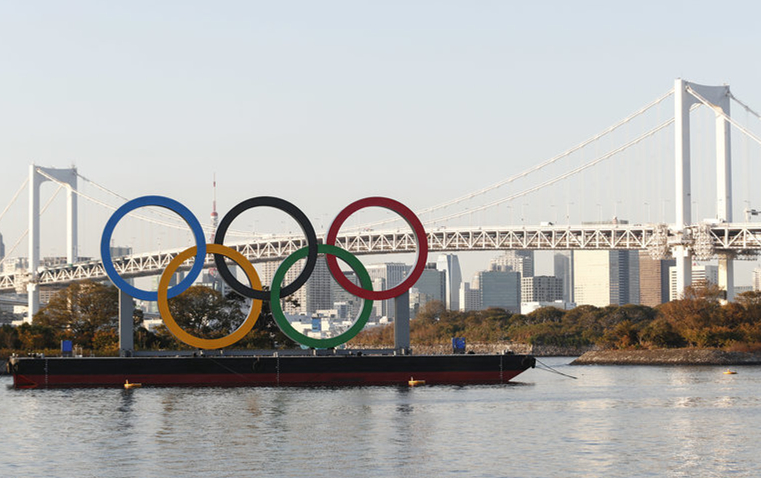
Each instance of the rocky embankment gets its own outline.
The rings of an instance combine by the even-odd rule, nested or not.
[[[697,349],[685,348],[683,349],[629,350],[612,350],[588,351],[572,362],[572,365],[720,365],[724,366],[731,365],[761,365],[761,353],[729,352],[716,349]]]

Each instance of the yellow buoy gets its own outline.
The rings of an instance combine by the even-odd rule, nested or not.
[[[408,382],[409,386],[412,386],[425,385],[425,380],[415,380],[415,379],[411,377],[411,378]]]
[[[733,371],[729,369],[728,369],[722,373],[727,374],[735,374],[738,372]]]
[[[124,388],[127,389],[138,388],[142,386],[142,384],[140,383],[131,383],[127,380],[125,380]]]

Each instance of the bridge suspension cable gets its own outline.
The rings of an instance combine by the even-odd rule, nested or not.
[[[69,185],[60,181],[44,172],[43,170],[37,168],[37,172],[48,179],[58,184],[62,187],[66,187],[79,196],[87,200],[111,210],[116,210],[120,206],[114,206],[106,203],[82,192],[74,189]],[[184,229],[186,226],[165,221],[162,221],[138,214],[131,214],[132,216],[151,223],[168,227],[179,229]]]
[[[729,94],[730,98],[736,102],[747,111],[752,114],[757,118],[761,120],[761,114],[758,113],[745,103],[743,102],[735,96],[730,92]]]
[[[664,101],[672,95],[674,91],[673,88],[661,96],[620,121],[609,127],[602,132],[555,156],[521,172],[484,188],[449,201],[424,209],[415,212],[419,215],[428,214],[471,199],[485,194],[517,180],[525,177],[548,166],[553,164],[562,159],[615,131]],[[367,228],[380,226],[398,221],[398,218],[393,218],[362,225],[349,229],[352,230],[358,230]],[[476,211],[477,210],[470,210],[457,217]]]
[[[2,219],[11,207],[16,201],[21,193],[27,185],[29,180],[27,177],[26,179],[22,184],[13,197],[10,202],[3,211],[0,215],[0,222]]]
[[[129,199],[83,176],[77,172],[77,176],[98,189],[119,199],[125,202],[129,201]],[[184,223],[180,222],[171,224],[165,223],[159,223],[141,215],[135,214],[130,215],[140,219],[179,229],[186,229],[187,227]],[[112,206],[86,196],[82,193],[75,191],[75,193],[87,199],[115,211],[119,206]],[[170,222],[177,219],[176,215],[160,209],[156,211],[158,215],[167,218]],[[230,229],[228,232],[229,235],[242,236],[249,236],[252,234],[244,231]],[[207,232],[214,232],[212,224],[202,224],[202,228]]]
[[[29,229],[28,227],[6,253],[4,257],[0,259],[0,265],[2,265],[12,254],[24,238],[28,237]],[[60,191],[64,185],[60,184],[59,183],[59,187],[46,203],[39,213],[40,217],[46,211]]]
[[[472,213],[481,211],[513,200],[558,182],[581,172],[639,143],[675,122],[673,117],[627,143],[572,170],[548,180],[540,184],[509,196],[489,203],[476,208],[425,221],[424,224],[429,225],[442,221],[458,218]]]
[[[761,146],[761,139],[724,112],[709,102],[702,96],[692,88],[688,86],[687,91],[702,103],[715,111],[719,115],[742,132],[755,141]],[[748,107],[747,110],[752,111]]]

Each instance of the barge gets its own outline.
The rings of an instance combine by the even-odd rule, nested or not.
[[[535,366],[534,356],[507,353],[490,355],[474,354],[430,355],[376,355],[355,353],[338,355],[300,355],[232,356],[218,355],[126,357],[12,357],[8,363],[9,372],[13,375],[13,387],[18,389],[85,387],[123,387],[125,383],[141,383],[143,387],[200,386],[224,387],[237,386],[352,386],[375,385],[407,385],[412,377],[429,385],[444,384],[497,384],[506,383],[527,369]]]

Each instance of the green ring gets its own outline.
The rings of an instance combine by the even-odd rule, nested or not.
[[[276,322],[283,333],[296,342],[312,348],[332,348],[347,342],[357,335],[366,325],[372,310],[372,300],[364,300],[364,305],[354,324],[345,332],[335,337],[324,339],[316,339],[302,334],[293,328],[285,316],[280,301],[280,293],[281,285],[288,270],[299,260],[307,256],[309,248],[305,247],[288,256],[281,264],[274,275],[270,291],[270,303],[271,311]],[[345,261],[355,272],[358,276],[362,287],[368,290],[372,290],[372,281],[364,265],[353,255],[349,252],[336,246],[322,244],[318,246],[318,253],[331,254]]]

